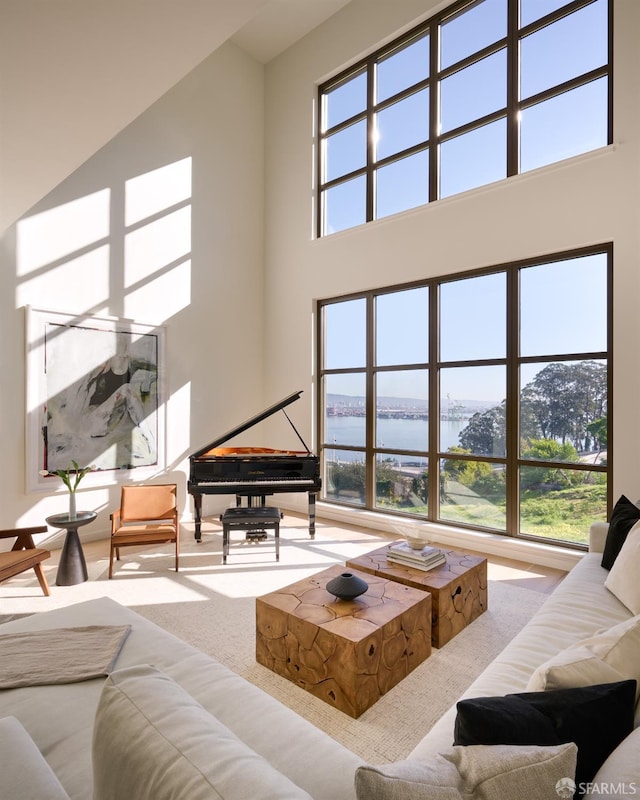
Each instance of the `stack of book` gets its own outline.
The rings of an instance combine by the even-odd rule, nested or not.
[[[427,571],[446,562],[445,552],[437,547],[426,545],[421,549],[417,550],[412,548],[406,541],[400,541],[389,546],[387,554],[387,560],[396,563]]]

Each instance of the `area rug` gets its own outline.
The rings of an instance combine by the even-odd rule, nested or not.
[[[196,543],[187,525],[181,538],[180,573],[175,573],[171,547],[128,549],[116,567],[112,581],[108,579],[108,541],[94,542],[85,548],[90,580],[77,586],[55,586],[56,554],[45,565],[52,596],[43,596],[33,573],[2,584],[0,621],[108,595],[210,655],[296,711],[370,763],[382,763],[404,758],[439,718],[534,614],[549,595],[524,587],[532,573],[512,570],[498,580],[489,580],[489,609],[443,648],[433,650],[431,656],[355,721],[255,662],[255,597],[275,590],[333,565],[361,556],[389,540],[375,531],[338,525],[322,520],[317,524],[315,541],[309,538],[306,520],[286,513],[281,529],[280,561],[276,562],[272,537],[259,545],[244,545],[241,537],[234,537],[227,565],[222,565],[222,536],[218,519],[205,521],[201,543]]]
[[[441,649],[434,649],[430,657],[356,720],[331,707],[255,661],[255,599],[216,597],[216,614],[204,602],[167,605],[147,605],[135,609],[143,616],[209,654],[307,719],[370,763],[390,762],[406,757],[439,718],[526,623],[546,599],[548,595],[496,581],[489,581],[489,610]]]

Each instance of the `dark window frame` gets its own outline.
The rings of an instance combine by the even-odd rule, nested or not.
[[[613,244],[610,242],[455,274],[363,291],[316,301],[316,373],[318,377],[318,390],[316,394],[316,437],[323,475],[326,469],[325,450],[336,450],[336,443],[327,442],[324,433],[324,389],[326,375],[364,374],[366,387],[365,443],[364,447],[338,444],[337,449],[363,453],[365,464],[365,504],[353,505],[327,496],[324,488],[320,499],[339,505],[386,514],[535,541],[585,549],[585,545],[520,532],[520,467],[541,467],[605,473],[607,477],[607,519],[612,509],[613,474],[613,352]],[[429,370],[429,420],[440,420],[440,369],[458,366],[504,365],[506,370],[506,454],[504,458],[489,455],[457,454],[439,450],[439,423],[429,425],[428,449],[419,453],[428,459],[428,510],[426,515],[407,514],[397,509],[388,511],[377,506],[374,473],[378,453],[402,453],[402,449],[379,447],[375,445],[375,374],[405,368]],[[519,449],[519,420],[520,398],[519,371],[521,365],[544,362],[557,363],[595,359],[607,361],[607,408],[608,452],[606,465],[530,460],[521,457]],[[607,351],[532,355],[520,356],[519,351],[520,272],[524,268],[554,263],[603,253],[607,260]],[[439,360],[439,289],[444,283],[504,272],[507,281],[505,318],[507,329],[505,357],[449,361]],[[504,464],[506,471],[506,520],[505,531],[440,518],[440,462],[443,457],[460,461]],[[375,360],[375,300],[380,295],[424,287],[429,287],[429,362],[405,364],[400,360],[392,365],[376,365]],[[337,303],[359,299],[366,300],[366,361],[364,366],[332,368],[324,367],[324,308]]]
[[[443,143],[499,120],[506,120],[507,135],[506,148],[506,178],[519,173],[519,115],[521,111],[601,78],[608,78],[607,144],[613,143],[613,0],[607,0],[608,20],[607,64],[549,88],[523,100],[518,97],[519,45],[521,40],[541,29],[592,4],[598,0],[574,0],[525,26],[519,27],[519,0],[507,0],[507,36],[440,70],[438,62],[439,26],[477,5],[479,0],[460,0],[373,53],[318,87],[318,99],[316,165],[316,237],[324,237],[324,192],[363,175],[366,180],[365,223],[375,220],[375,173],[377,169],[428,149],[429,159],[428,204],[439,199],[439,150]],[[506,106],[443,133],[438,132],[439,119],[438,108],[440,83],[447,77],[505,48],[507,52],[507,93]],[[374,160],[373,126],[375,113],[424,88],[428,88],[430,109],[428,139],[378,161]],[[430,41],[430,61],[429,76],[376,104],[374,93],[376,64],[427,34]],[[365,166],[327,181],[323,180],[323,154],[327,138],[360,120],[366,120],[367,130],[366,161]],[[329,128],[323,129],[324,96],[363,72],[367,77],[367,100],[365,109]]]

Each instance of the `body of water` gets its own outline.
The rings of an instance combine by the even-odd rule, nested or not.
[[[428,421],[420,419],[380,419],[377,424],[377,437],[376,446],[392,450],[409,450],[426,451],[428,447]],[[365,419],[361,417],[341,417],[328,417],[326,439],[328,443],[335,442],[338,459],[343,461],[360,460],[362,454],[341,450],[339,445],[347,445],[365,447]],[[459,433],[469,424],[467,419],[461,420],[448,420],[440,422],[440,450],[445,451],[450,447],[459,445]]]

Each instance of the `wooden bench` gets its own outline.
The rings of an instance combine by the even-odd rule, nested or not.
[[[48,584],[42,568],[41,562],[51,556],[50,551],[35,546],[32,536],[37,533],[48,533],[47,525],[32,527],[0,530],[0,539],[15,538],[16,540],[11,550],[0,552],[0,583],[33,567],[39,583],[45,595],[49,597],[50,593]]]

